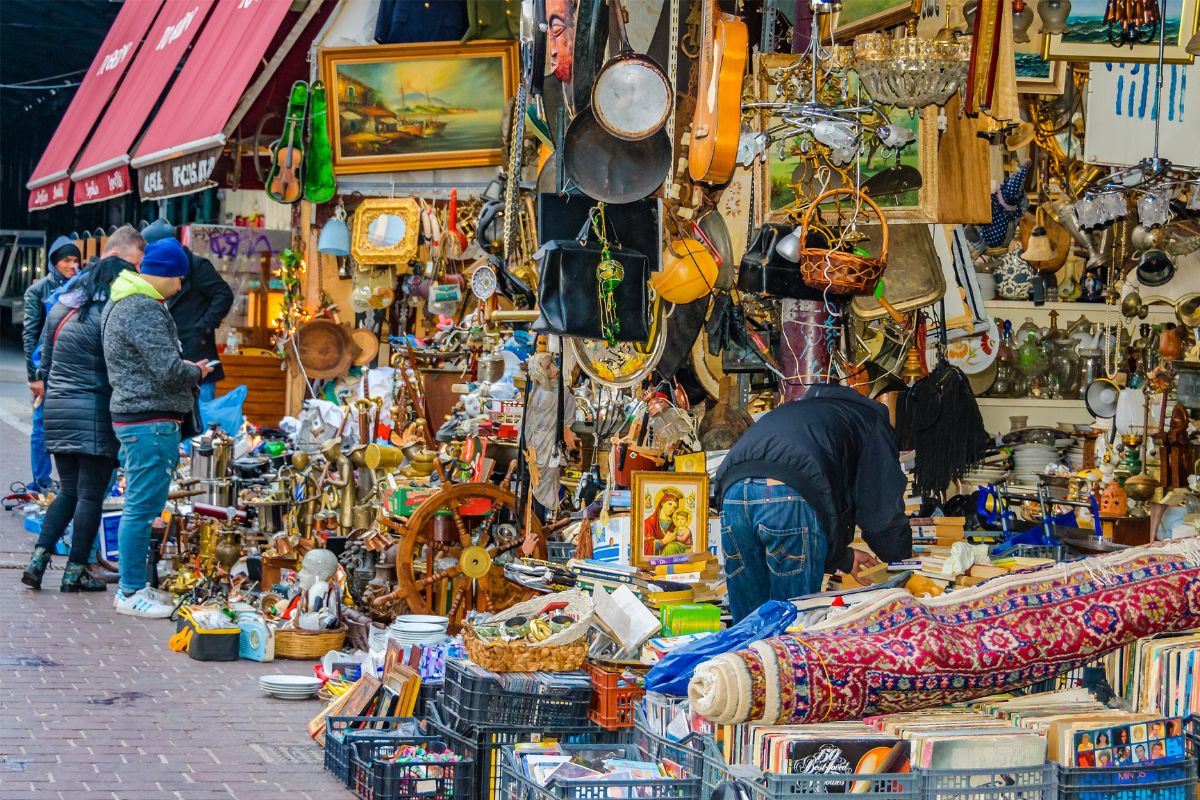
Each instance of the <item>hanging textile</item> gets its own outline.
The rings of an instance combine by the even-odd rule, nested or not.
[[[803,724],[860,718],[866,715],[918,710],[1016,689],[1067,672],[1146,636],[1200,627],[1200,541],[1180,540],[1004,576],[972,588],[922,601],[902,590],[891,590],[838,616],[832,616],[805,631],[756,642],[740,652],[719,655],[698,666],[688,689],[692,710],[717,723]]]

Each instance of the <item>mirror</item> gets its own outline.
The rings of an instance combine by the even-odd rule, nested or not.
[[[403,240],[407,226],[402,216],[388,214],[381,214],[372,221],[368,227],[367,236],[368,241],[374,248],[394,248]]]
[[[411,198],[394,199],[372,198],[363,201],[354,213],[351,249],[353,257],[360,265],[405,264],[416,256],[419,230],[419,207],[417,201]]]

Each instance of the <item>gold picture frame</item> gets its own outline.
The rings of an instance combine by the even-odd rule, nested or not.
[[[872,32],[895,26],[917,17],[921,12],[922,0],[844,0],[841,10],[836,15],[833,27],[834,42],[844,43],[848,39],[863,33]]]
[[[905,109],[887,109],[893,124],[910,127],[916,135],[916,140],[901,152],[901,163],[916,167],[922,175],[922,187],[899,196],[874,198],[889,222],[937,222],[938,170],[938,143],[937,108],[931,106],[913,116]],[[794,191],[781,184],[803,161],[798,157],[779,157],[780,147],[778,142],[769,148],[765,157],[758,160],[753,167],[756,186],[756,208],[754,212],[756,222],[784,222],[796,216],[793,212],[796,198]],[[753,63],[756,100],[763,102],[779,101],[778,90],[769,80],[767,71],[776,72],[795,63],[801,56],[789,54],[756,54]],[[896,162],[882,151],[865,157],[860,176],[862,181]],[[753,122],[759,131],[772,124],[772,119],[762,119],[764,113]],[[847,171],[852,177],[855,173],[855,167],[852,163]],[[813,190],[812,196],[821,193]]]
[[[648,566],[648,558],[658,555],[672,555],[707,552],[709,478],[706,473],[683,473],[643,471],[633,473],[631,491],[630,545],[631,563],[637,566]]]
[[[519,78],[518,42],[505,40],[482,40],[462,44],[451,42],[320,49],[321,75],[329,91],[327,121],[336,174],[494,166],[503,163],[502,139],[504,111],[517,90]]]
[[[414,198],[370,198],[363,201],[354,213],[351,241],[351,255],[361,265],[405,265],[416,255],[420,228],[420,206]]]
[[[1154,62],[1158,60],[1159,49],[1156,35],[1153,42],[1117,48],[1108,42],[1106,33],[1101,29],[1102,16],[1084,14],[1092,7],[1078,4],[1068,15],[1066,22],[1067,34],[1044,36],[1042,54],[1044,58],[1055,61],[1115,62]],[[1191,64],[1195,58],[1184,50],[1200,24],[1200,0],[1183,0],[1179,5],[1167,4],[1167,21],[1175,30],[1166,41],[1164,49],[1164,62]],[[1068,35],[1075,39],[1083,36],[1087,41],[1063,41]]]

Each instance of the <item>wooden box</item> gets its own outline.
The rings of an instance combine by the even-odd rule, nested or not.
[[[278,427],[280,421],[286,414],[287,374],[283,367],[284,362],[273,356],[235,355],[226,353],[219,356],[226,376],[217,385],[216,392],[219,397],[241,385],[247,385],[248,391],[243,411],[246,418],[254,425],[272,427]]]

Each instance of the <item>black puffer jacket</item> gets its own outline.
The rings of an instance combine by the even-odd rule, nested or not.
[[[46,380],[44,407],[45,444],[48,453],[97,455],[117,459],[119,444],[114,434],[109,408],[111,393],[101,334],[102,302],[92,303],[85,318],[80,318],[79,308],[84,298],[80,291],[68,292],[61,296],[48,315],[42,342],[42,357],[39,372]]]

